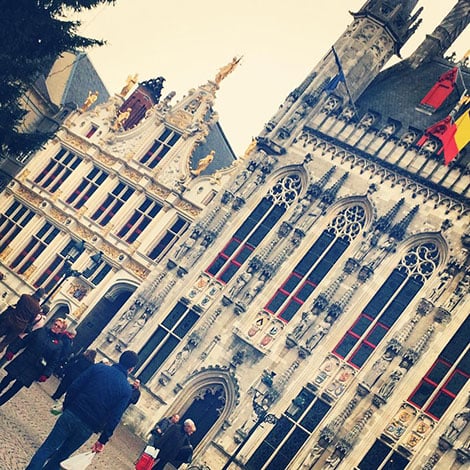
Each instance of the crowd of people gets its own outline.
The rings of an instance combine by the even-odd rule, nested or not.
[[[77,355],[73,355],[73,342],[76,332],[68,328],[67,321],[63,318],[53,318],[48,325],[46,316],[49,310],[41,301],[45,293],[43,289],[39,289],[32,294],[22,294],[15,305],[8,306],[0,315],[0,353],[5,352],[0,361],[0,366],[4,366],[6,374],[0,382],[0,406],[2,406],[24,388],[29,388],[35,382],[44,382],[54,373],[62,378],[52,398],[57,401],[65,394],[62,410],[52,431],[33,457],[27,469],[60,469],[60,462],[66,459],[77,449],[95,432],[101,433],[99,439],[93,446],[93,451],[100,452],[113,433],[124,412],[131,403],[136,403],[140,396],[139,380],[129,383],[128,376],[138,362],[137,353],[128,350],[122,354],[117,365],[95,364],[96,351],[89,350]]]
[[[39,289],[32,294],[22,294],[16,305],[9,306],[0,316],[0,353],[4,353],[0,361],[0,367],[4,367],[6,374],[0,382],[0,406],[2,406],[24,388],[29,388],[35,382],[45,382],[54,373],[61,381],[51,397],[55,403],[51,410],[59,416],[48,436],[33,456],[25,470],[60,470],[60,463],[68,458],[96,432],[100,436],[92,447],[92,451],[97,453],[102,451],[119,423],[123,414],[131,404],[136,404],[141,395],[139,379],[129,383],[128,376],[138,364],[139,358],[134,351],[123,351],[116,365],[104,360],[96,364],[97,352],[90,349],[75,355],[73,351],[73,341],[76,335],[75,330],[69,328],[66,319],[57,317],[47,322],[48,307],[41,302],[45,293],[43,289]],[[189,437],[196,429],[194,422],[187,418],[181,426],[179,415],[175,414],[158,422],[151,432],[152,445],[160,450],[152,470],[162,470],[168,462],[177,468],[182,464],[191,462],[193,450]]]

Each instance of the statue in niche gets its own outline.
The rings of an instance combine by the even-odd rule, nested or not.
[[[311,350],[315,348],[323,337],[328,332],[331,327],[331,323],[327,322],[328,316],[327,319],[323,320],[315,326],[312,332],[312,335],[307,339],[306,344],[307,349]]]
[[[194,246],[196,242],[196,238],[195,238],[191,235],[190,237],[180,244],[176,252],[175,253],[175,259],[178,260],[186,255],[187,252],[191,250]]]
[[[247,179],[249,174],[248,170],[245,169],[237,175],[237,176],[230,187],[230,192],[235,193],[242,186]]]
[[[125,336],[124,341],[128,345],[134,338],[146,323],[149,316],[149,315],[145,313],[143,314],[142,314],[140,318],[135,321],[134,322]]]
[[[392,356],[386,353],[386,354],[376,361],[372,366],[365,376],[362,382],[365,385],[370,389],[379,379],[383,374],[389,365],[391,360],[392,360]]]
[[[336,452],[335,452],[327,458],[324,465],[323,464],[322,470],[327,470],[334,469],[338,466],[341,461],[341,456]]]
[[[392,372],[388,380],[383,384],[379,390],[378,395],[386,400],[391,396],[398,382],[403,376],[403,371],[398,369]]]
[[[321,446],[318,443],[314,445],[309,454],[303,463],[302,468],[310,470],[313,469],[315,464],[318,460],[323,452],[324,452],[325,448]]]
[[[193,176],[199,176],[210,164],[213,160],[215,156],[215,150],[211,150],[209,154],[200,160],[197,165],[197,168],[190,171]]]
[[[123,313],[116,324],[115,323],[114,327],[108,332],[114,335],[117,335],[135,316],[137,312],[137,305],[135,302],[130,308]]]
[[[456,414],[444,433],[443,437],[449,442],[453,444],[467,425],[470,418],[470,411],[463,411]]]
[[[297,222],[300,217],[305,213],[308,208],[310,204],[310,201],[306,198],[301,198],[294,208],[292,214],[289,219],[289,223],[293,223]]]
[[[125,85],[122,89],[120,93],[121,96],[125,97],[136,83],[137,83],[138,74],[134,74],[133,76],[129,75],[126,80],[126,84]]]
[[[310,315],[308,311],[303,311],[302,314],[301,319],[293,330],[292,334],[295,339],[300,339],[304,332],[307,328],[309,323],[309,319]]]
[[[89,90],[88,95],[81,108],[82,113],[83,112],[87,110],[95,103],[98,98],[99,93],[96,91],[93,92]]]
[[[259,279],[253,285],[245,294],[242,300],[246,303],[251,302],[258,294],[263,288],[265,283],[265,280]]]
[[[254,173],[243,192],[243,197],[249,197],[256,189],[256,188],[264,182],[265,178],[263,174],[259,174],[255,176]]]
[[[432,291],[430,296],[430,300],[433,302],[437,301],[445,290],[452,279],[451,275],[449,273],[445,272],[440,276],[440,281],[439,285],[435,287]]]
[[[234,297],[238,295],[241,291],[251,279],[253,275],[252,272],[252,268],[249,268],[237,278],[235,283],[233,284],[228,292],[228,296],[230,297]]]
[[[183,350],[177,353],[173,362],[167,370],[168,374],[172,376],[176,373],[176,372],[186,360],[189,356],[190,352],[188,347],[184,347]]]

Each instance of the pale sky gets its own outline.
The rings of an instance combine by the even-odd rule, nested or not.
[[[171,91],[178,93],[173,103],[194,88],[214,78],[219,68],[231,61],[232,57],[244,55],[239,67],[221,83],[215,107],[227,137],[237,155],[242,155],[253,137],[257,135],[289,93],[301,83],[352,20],[348,10],[357,11],[366,0],[239,0],[235,2],[216,0],[181,0],[169,2],[159,2],[155,0],[117,0],[115,6],[101,6],[82,16],[81,34],[106,40],[108,44],[88,51],[89,56],[111,94],[121,91],[128,75],[138,73],[139,82],[160,76],[166,77],[163,97]],[[456,0],[421,0],[417,6],[424,6],[422,25],[401,51],[406,58],[440,22],[455,4]],[[456,50],[459,58],[470,48],[470,28],[466,29],[449,52]]]

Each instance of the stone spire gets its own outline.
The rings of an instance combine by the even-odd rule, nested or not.
[[[443,55],[466,28],[470,21],[470,2],[467,0],[459,0],[453,8],[432,33],[428,35],[412,55],[409,59],[410,65],[414,68],[430,60],[434,57],[442,57]]]
[[[370,0],[356,13],[352,13],[355,18],[360,18],[365,16],[373,19],[384,26],[394,37],[396,45],[396,53],[398,53],[404,44],[415,31],[421,20],[417,19],[422,10],[422,7],[413,15],[411,14],[419,0]]]

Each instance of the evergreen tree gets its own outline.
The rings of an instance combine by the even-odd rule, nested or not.
[[[0,0],[0,157],[24,155],[39,149],[51,136],[44,133],[23,133],[19,127],[26,112],[21,105],[22,96],[34,83],[40,74],[47,74],[54,61],[64,52],[78,52],[93,46],[103,45],[104,41],[80,36],[77,32],[81,22],[67,18],[67,13],[84,11],[105,3],[114,4],[115,0]]]

